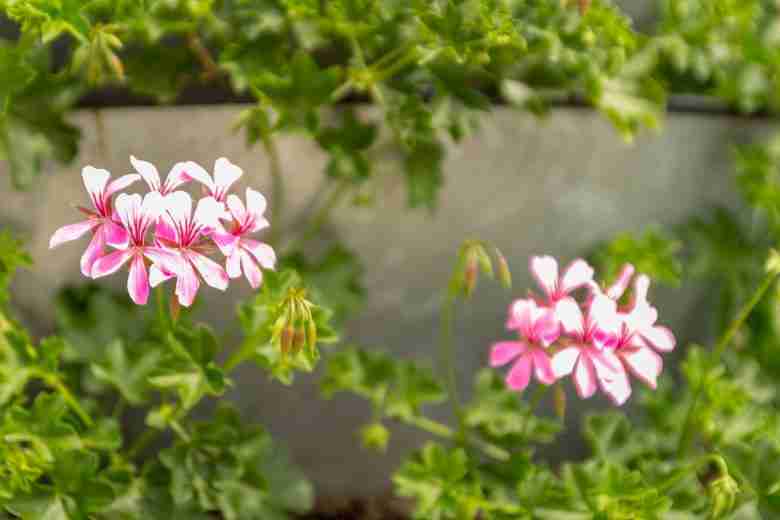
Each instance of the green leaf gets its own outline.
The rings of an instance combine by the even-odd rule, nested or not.
[[[117,388],[123,398],[133,405],[139,405],[146,402],[150,388],[150,376],[158,370],[158,366],[164,355],[152,344],[142,344],[136,353],[130,353],[121,340],[117,339],[106,346],[105,362],[91,365],[92,372],[96,378]]]
[[[0,308],[6,307],[9,299],[9,285],[18,268],[23,267],[28,267],[32,265],[32,258],[23,248],[21,241],[15,239],[10,232],[3,229],[0,233]]]
[[[36,71],[30,64],[25,62],[24,57],[24,49],[19,47],[13,47],[6,45],[0,45],[0,68],[3,72],[3,76],[0,79],[0,118],[6,112],[14,94],[24,89],[27,84],[35,77]]]

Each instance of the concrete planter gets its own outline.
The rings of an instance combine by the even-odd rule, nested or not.
[[[567,258],[587,252],[593,244],[623,230],[641,230],[650,224],[671,225],[716,205],[737,204],[728,145],[751,138],[764,131],[765,122],[724,116],[669,115],[662,134],[640,136],[634,146],[625,145],[605,120],[589,110],[558,109],[545,122],[507,109],[498,109],[484,120],[483,130],[448,154],[445,185],[437,212],[406,211],[404,186],[390,175],[375,208],[339,209],[326,233],[337,236],[362,255],[369,300],[366,310],[351,322],[346,341],[386,349],[402,356],[433,358],[439,300],[457,248],[464,238],[479,237],[497,244],[508,257],[519,296],[532,284],[526,268],[529,255],[545,252]],[[78,260],[84,247],[74,244],[49,252],[48,239],[56,228],[75,219],[71,205],[85,200],[79,173],[81,166],[92,163],[118,174],[130,172],[130,153],[155,162],[163,172],[175,161],[192,159],[208,167],[222,154],[243,167],[248,181],[268,194],[270,186],[266,160],[258,149],[246,150],[242,136],[228,132],[241,106],[84,110],[73,115],[84,133],[80,156],[70,169],[51,164],[49,174],[29,193],[12,192],[1,163],[2,199],[0,225],[15,228],[27,238],[37,266],[21,274],[15,286],[16,303],[37,333],[51,330],[51,299],[61,285],[82,282]],[[249,365],[236,373],[237,384],[231,395],[247,416],[268,427],[278,439],[284,440],[323,495],[366,495],[384,492],[401,456],[426,437],[404,428],[396,428],[389,452],[382,456],[359,451],[354,431],[369,418],[366,405],[345,396],[327,402],[318,398],[316,377],[300,377],[292,388],[271,382]],[[483,365],[490,342],[506,336],[502,325],[511,294],[483,283],[470,306],[461,310],[457,337],[462,384],[468,385],[475,370]],[[311,142],[295,136],[278,140],[292,212],[301,211],[318,184],[325,159]],[[684,287],[677,291],[656,289],[655,296],[681,344],[704,337],[706,320],[697,309],[706,294],[701,288]],[[234,305],[250,291],[240,282],[225,295],[205,290],[204,319],[218,328],[234,327]],[[563,437],[551,454],[556,458],[570,456],[577,450],[574,433]],[[106,282],[121,288],[125,278],[117,277]],[[569,417],[570,430],[576,430],[577,416]]]

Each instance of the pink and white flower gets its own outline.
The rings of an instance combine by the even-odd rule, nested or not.
[[[227,197],[227,205],[232,219],[227,228],[222,227],[213,233],[213,238],[216,244],[227,258],[226,265],[227,274],[231,278],[237,278],[241,276],[242,270],[252,288],[258,288],[262,282],[262,269],[275,269],[276,257],[274,250],[268,245],[245,236],[257,232],[269,226],[268,221],[263,217],[266,207],[266,201],[262,194],[248,187],[246,193],[246,207],[239,197],[232,194]]]
[[[99,258],[94,262],[91,273],[93,278],[103,277],[114,273],[130,261],[127,289],[132,300],[140,306],[147,303],[150,287],[145,259],[162,266],[170,272],[177,272],[179,261],[176,255],[163,248],[146,244],[147,231],[158,218],[164,209],[163,198],[158,191],[149,192],[142,200],[140,195],[119,194],[115,202],[115,211],[124,229],[128,235],[128,242],[125,248],[113,252]]]
[[[106,244],[119,248],[127,247],[129,238],[127,232],[116,222],[112,205],[112,197],[114,193],[125,188],[141,178],[137,175],[131,174],[122,176],[109,183],[110,174],[107,170],[86,166],[82,171],[82,179],[89,195],[94,209],[79,207],[78,209],[88,216],[86,220],[59,228],[50,239],[49,247],[54,248],[65,242],[71,241],[79,238],[91,230],[93,233],[92,239],[80,260],[81,270],[84,276],[91,277],[92,267],[97,258],[103,255]]]
[[[552,256],[533,256],[530,261],[530,270],[546,296],[546,302],[541,302],[554,309],[558,302],[568,297],[575,290],[592,284],[594,270],[584,259],[576,259],[565,268],[563,274],[559,275],[558,262]]]
[[[201,166],[194,162],[190,161],[177,163],[173,166],[164,183],[162,183],[160,175],[156,167],[152,163],[130,156],[131,163],[140,176],[144,179],[151,191],[158,192],[163,196],[170,194],[184,184],[193,180],[197,180],[200,182],[206,182],[206,178],[210,180],[208,173]]]
[[[178,190],[165,197],[165,209],[156,226],[155,240],[158,245],[176,253],[179,257],[178,272],[166,270],[164,266],[152,265],[150,272],[150,283],[153,288],[164,281],[173,277],[177,279],[175,292],[182,306],[188,307],[192,305],[200,286],[200,277],[210,286],[223,291],[227,288],[229,281],[227,274],[221,265],[206,256],[212,247],[205,239],[219,226],[218,218],[223,215],[223,205],[210,196],[200,200],[193,215],[192,207],[193,203],[189,194]]]
[[[556,379],[572,374],[578,395],[582,398],[590,398],[600,385],[605,392],[610,389],[609,385],[620,373],[622,367],[613,350],[615,344],[620,323],[615,302],[603,294],[597,294],[592,298],[585,316],[575,300],[567,297],[557,303],[556,312],[564,331],[572,342],[553,355],[552,366]]]
[[[203,184],[206,190],[207,194],[213,197],[220,202],[226,202],[230,188],[243,174],[243,170],[239,167],[231,162],[226,158],[223,157],[216,160],[214,166],[214,175],[213,180],[207,173],[205,176],[200,175],[195,179]]]
[[[538,381],[546,385],[552,384],[556,379],[551,366],[551,361],[546,349],[560,336],[560,327],[553,311],[547,308],[539,307],[533,299],[525,299],[514,302],[510,308],[507,329],[518,330],[521,341],[504,341],[495,343],[491,349],[490,360],[491,366],[496,367],[505,365],[511,361],[516,359],[506,378],[507,385],[511,390],[522,391],[528,386],[533,372]]]

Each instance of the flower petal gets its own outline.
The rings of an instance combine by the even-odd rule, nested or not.
[[[220,265],[202,254],[192,251],[185,252],[187,258],[194,266],[201,275],[206,283],[212,287],[223,291],[227,288],[229,281],[228,275]]]
[[[211,238],[226,258],[232,255],[239,241],[239,237],[229,233],[217,231],[211,234]]]
[[[147,258],[154,264],[156,264],[164,271],[177,274],[182,270],[186,263],[179,253],[175,250],[153,246],[147,246],[143,248],[143,255]]]
[[[164,196],[164,208],[163,219],[167,221],[170,226],[176,233],[176,242],[179,243],[185,238],[180,233],[186,233],[190,223],[192,214],[192,200],[190,195],[183,191],[175,191]]]
[[[106,220],[101,227],[106,243],[111,246],[120,249],[124,249],[128,247],[129,243],[129,235],[125,228],[113,221]]]
[[[548,296],[552,296],[556,291],[558,280],[558,265],[556,260],[550,256],[533,256],[530,261],[530,269],[533,275]]]
[[[236,249],[227,257],[226,264],[226,271],[229,277],[234,279],[241,276],[241,260],[242,250]]]
[[[219,220],[224,212],[224,206],[214,198],[209,196],[201,199],[198,203],[192,220],[210,232],[221,227]]]
[[[118,195],[115,201],[115,212],[120,221],[125,229],[129,230],[133,228],[140,214],[142,202],[142,197],[138,194],[129,194],[123,193]]]
[[[118,270],[137,253],[131,249],[126,249],[112,252],[98,259],[93,263],[91,273],[92,278],[98,278],[112,274]]]
[[[490,355],[490,366],[494,367],[503,366],[522,353],[526,350],[526,346],[523,343],[514,341],[503,341],[492,344]]]
[[[49,246],[50,249],[54,248],[66,242],[78,239],[79,238],[100,224],[100,221],[96,219],[89,219],[77,223],[64,226],[56,230],[50,239]]]
[[[528,337],[531,329],[533,315],[533,311],[536,307],[536,303],[531,299],[517,299],[511,305],[509,311],[509,317],[506,325],[507,329],[519,331],[524,337]]]
[[[599,380],[602,390],[615,405],[621,406],[628,400],[632,393],[631,385],[628,376],[623,369],[612,378],[608,380],[602,379]]]
[[[555,309],[555,314],[566,333],[571,334],[575,334],[579,336],[583,336],[585,332],[585,320],[581,310],[578,304],[573,298],[567,297],[557,302]]]
[[[258,288],[262,282],[262,273],[261,271],[250,254],[244,250],[239,250],[241,266],[246,277],[251,287],[254,289]]]
[[[275,268],[276,260],[276,254],[272,247],[267,244],[250,239],[243,238],[240,242],[240,246],[249,251],[263,268],[272,270]]]
[[[87,191],[90,195],[91,199],[96,206],[104,199],[104,193],[110,174],[107,170],[95,168],[91,166],[87,166],[82,169],[82,176],[83,182]]]
[[[592,281],[594,272],[593,268],[583,259],[576,259],[567,267],[563,274],[561,281],[561,292],[568,293],[576,289],[587,285]]]
[[[211,179],[208,173],[201,166],[196,163],[191,161],[175,163],[166,177],[163,191],[169,193],[176,189],[183,184],[195,179],[205,185],[210,187]]]
[[[130,266],[127,284],[128,292],[133,302],[139,305],[144,305],[147,303],[150,290],[149,282],[146,267],[142,255],[135,255],[132,260]]]
[[[607,290],[606,293],[608,297],[616,301],[620,299],[625,292],[635,272],[634,266],[627,262],[622,268],[617,278]]]
[[[572,346],[573,347],[566,347],[553,355],[551,362],[553,373],[556,379],[559,379],[572,373],[574,369],[575,365],[581,354],[580,348]]]
[[[181,305],[188,307],[192,305],[199,289],[200,283],[196,274],[190,265],[186,265],[181,271],[177,278],[176,291],[175,291]]]
[[[104,227],[99,227],[94,234],[87,248],[84,252],[80,260],[81,271],[84,276],[91,278],[92,276],[92,268],[96,260],[102,256],[104,252],[105,240]]]
[[[156,264],[154,264],[150,267],[149,274],[149,282],[151,287],[154,288],[166,281],[174,277],[175,277],[175,273],[165,270]]]
[[[676,340],[671,330],[663,326],[652,326],[654,327],[645,328],[639,331],[640,336],[655,349],[662,352],[668,352],[673,350],[676,345]]]
[[[161,186],[160,177],[158,170],[152,163],[138,159],[131,155],[130,158],[130,162],[138,173],[144,180],[152,191],[159,191]]]
[[[516,391],[523,391],[528,385],[530,381],[531,371],[531,360],[530,356],[524,355],[519,358],[514,364],[507,375],[505,381],[509,388]]]
[[[534,320],[532,333],[536,339],[545,347],[549,346],[557,340],[560,336],[560,324],[554,310],[548,309],[541,309],[541,314]]]
[[[553,370],[551,360],[547,353],[542,348],[534,348],[530,351],[533,358],[535,376],[538,381],[546,385],[550,385],[557,379]]]
[[[116,179],[109,183],[105,190],[104,196],[106,199],[118,191],[120,191],[126,188],[135,182],[141,179],[140,175],[134,174],[128,174],[120,177]]]
[[[597,384],[595,371],[592,362],[589,357],[585,355],[581,355],[575,368],[573,377],[576,391],[580,398],[585,399],[590,398],[595,392],[597,388]]]
[[[657,379],[663,368],[663,361],[661,357],[651,349],[646,347],[622,349],[619,354],[633,375],[653,389],[657,387]]]
[[[224,196],[232,185],[235,182],[242,176],[243,170],[236,165],[230,162],[227,158],[222,157],[215,160],[214,171],[214,185],[215,183],[217,193],[214,194],[218,200],[224,200]]]
[[[238,196],[232,194],[227,197],[226,203],[231,214],[236,221],[241,225],[245,223],[248,215],[245,207],[243,203]]]

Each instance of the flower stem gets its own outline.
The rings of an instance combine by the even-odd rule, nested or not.
[[[285,192],[283,175],[277,147],[273,139],[269,136],[264,136],[262,140],[263,146],[268,157],[270,173],[272,180],[271,225],[269,232],[269,242],[275,245],[278,239],[282,221],[281,221],[285,205]]]
[[[45,374],[42,378],[46,385],[47,385],[59,393],[68,405],[76,414],[88,427],[92,427],[94,424],[90,416],[82,407],[76,398],[57,376],[53,374]]]
[[[247,336],[242,342],[227,359],[223,365],[223,369],[226,374],[231,372],[240,364],[251,357],[254,346],[257,342],[257,338],[254,336]]]
[[[682,456],[688,449],[693,435],[692,429],[696,408],[701,398],[705,384],[710,372],[717,364],[728,346],[753,310],[773,284],[778,274],[775,270],[771,270],[764,278],[751,297],[741,309],[737,316],[731,323],[713,350],[706,371],[698,382],[693,398],[687,411],[678,445],[678,456]]]
[[[423,416],[414,416],[403,421],[407,423],[427,432],[443,438],[452,439],[456,438],[456,432],[446,425]],[[499,446],[483,440],[475,436],[471,436],[466,441],[481,450],[487,455],[497,460],[502,461],[508,460],[511,456],[509,452]]]
[[[453,327],[455,316],[455,306],[457,299],[456,294],[453,290],[448,290],[441,312],[440,320],[439,343],[439,361],[444,371],[445,386],[452,407],[452,411],[454,416],[458,422],[460,437],[464,436],[464,427],[462,417],[461,405],[457,387],[457,374],[454,361],[453,332]]]

